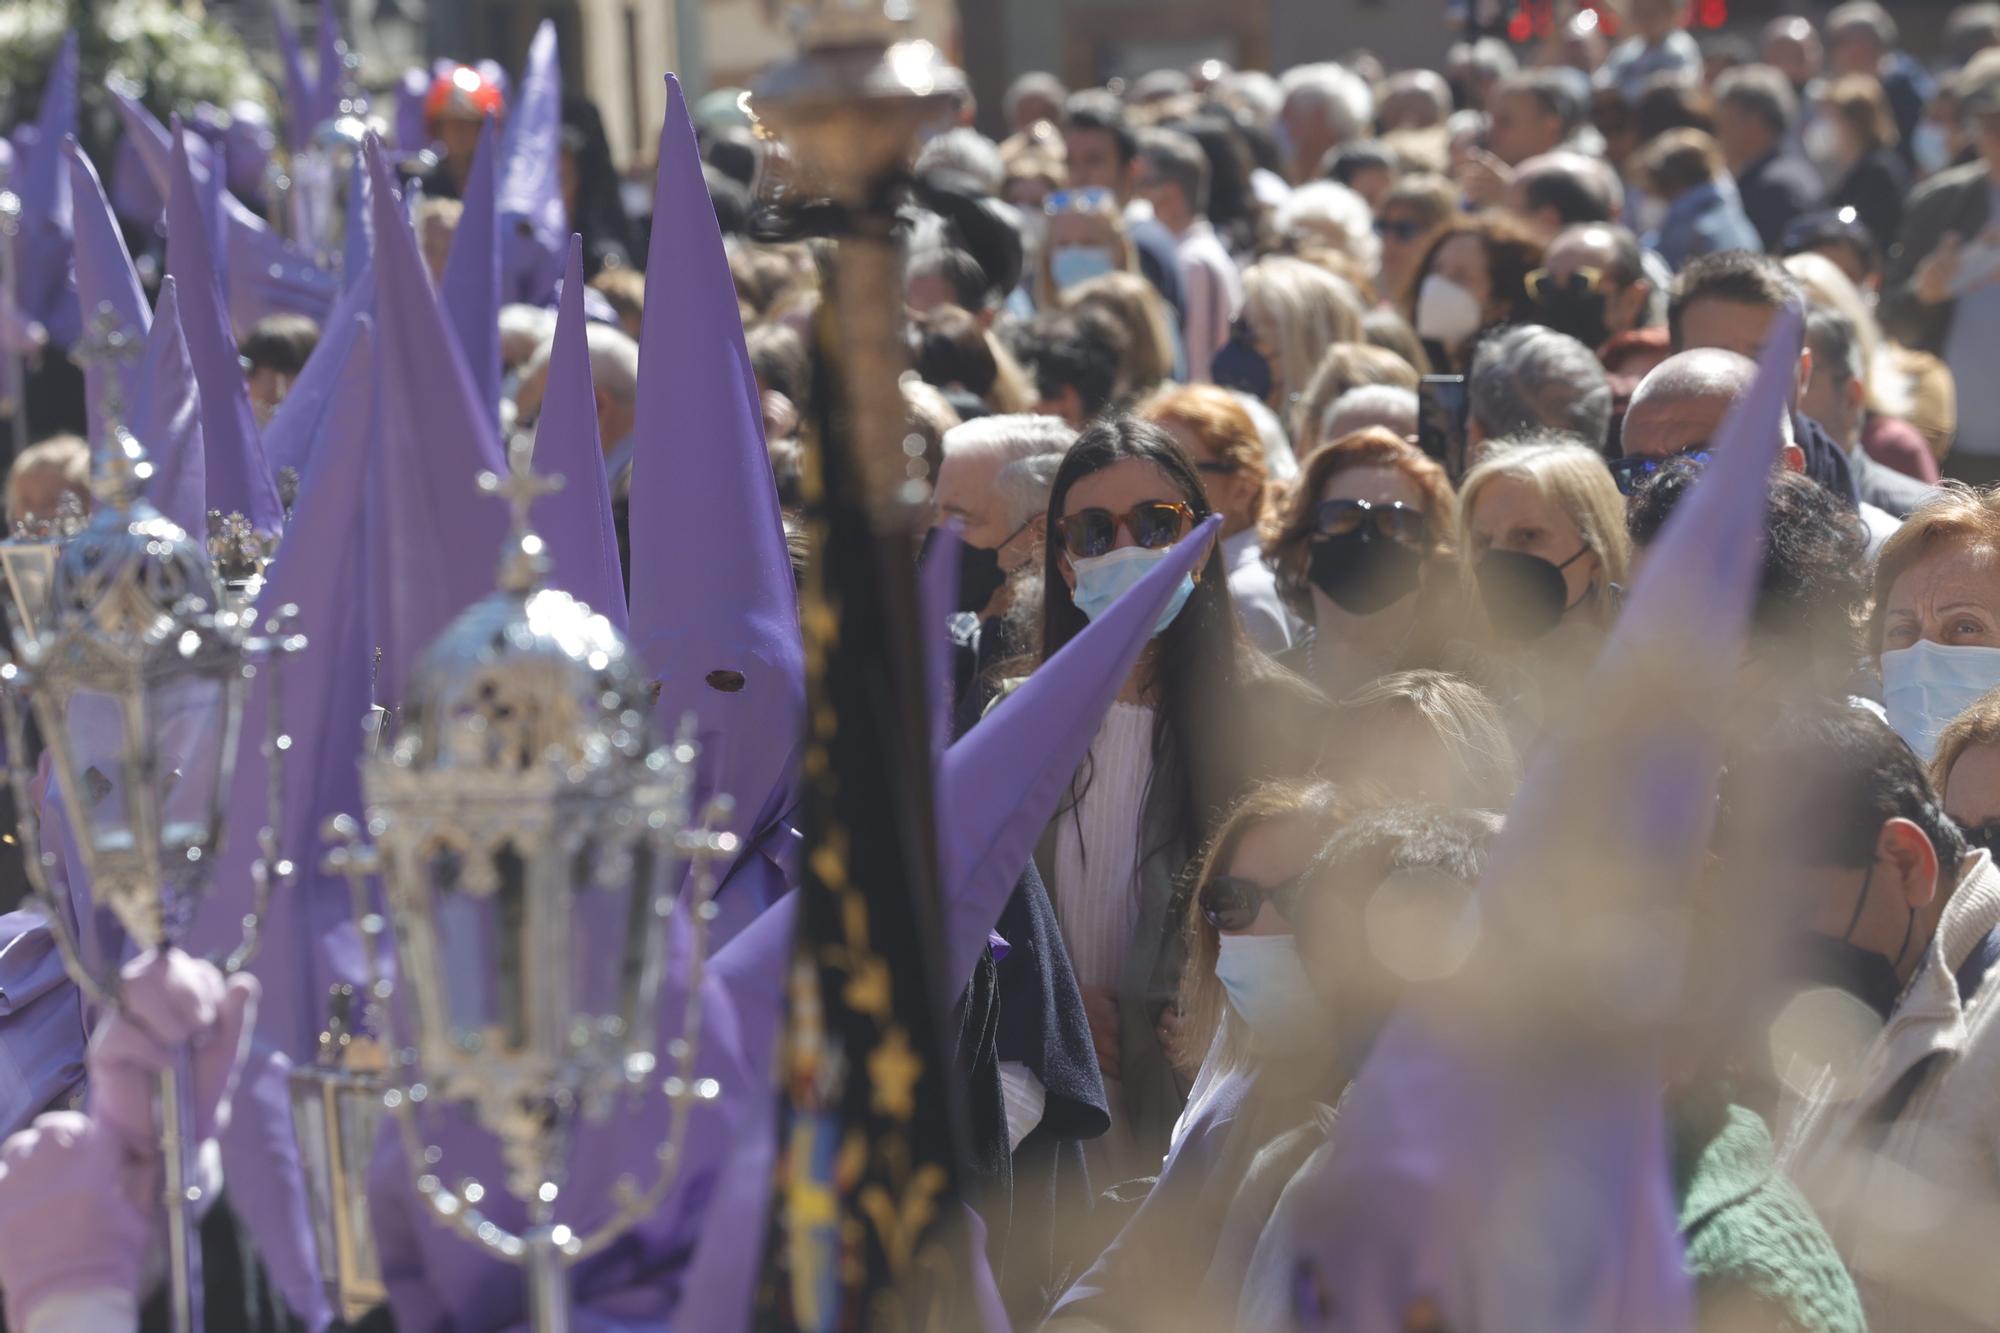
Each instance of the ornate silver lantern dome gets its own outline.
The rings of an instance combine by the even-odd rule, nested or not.
[[[548,562],[526,514],[548,484],[519,471],[506,481],[483,476],[482,488],[511,500],[515,521],[496,592],[464,611],[416,662],[394,740],[363,763],[371,850],[348,847],[331,860],[352,877],[381,874],[411,1029],[416,1081],[387,1092],[419,1186],[439,1218],[529,1269],[532,1324],[542,1331],[566,1326],[564,1267],[604,1246],[654,1206],[674,1179],[690,1104],[716,1095],[714,1083],[692,1078],[712,881],[707,862],[734,854],[734,837],[689,830],[694,745],[655,736],[648,680],[622,635],[607,619],[565,593],[540,586]],[[668,918],[685,903],[693,911],[682,1031],[663,1047],[673,1068],[661,1083],[675,1109],[657,1150],[658,1178],[644,1189],[627,1181],[612,1218],[585,1237],[557,1221],[555,1211],[578,1122],[602,1117],[618,1092],[636,1092],[656,1078],[662,1060],[657,1018],[668,971]],[[435,1153],[423,1145],[413,1105],[433,1096],[465,1104],[500,1145],[510,1193],[527,1206],[529,1226],[515,1236],[480,1214],[477,1182],[447,1188]],[[677,867],[692,860],[696,870],[684,890]],[[363,932],[383,929],[371,915]]]

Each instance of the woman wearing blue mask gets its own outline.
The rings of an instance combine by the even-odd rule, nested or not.
[[[1875,569],[1872,639],[1882,674],[1884,703],[1890,725],[1922,759],[1930,761],[1945,726],[2000,682],[2000,491],[1980,491],[1949,482],[1933,500],[1919,507],[1882,547]]]
[[[1183,951],[1172,907],[1176,882],[1223,812],[1254,781],[1306,772],[1323,725],[1325,701],[1248,644],[1235,617],[1218,549],[1178,589],[1105,721],[1037,853],[1082,990],[1114,1121],[1092,1170],[1110,1182],[1155,1172],[1187,1090],[1169,1055]],[[1203,483],[1185,455],[1161,427],[1117,417],[1088,428],[1068,451],[1054,479],[1049,507],[1042,640],[1044,661],[1112,605],[1210,512]]]
[[[1205,1060],[1164,1170],[1111,1246],[1059,1302],[1048,1326],[1051,1331],[1149,1328],[1168,1311],[1182,1314],[1193,1283],[1212,1265],[1231,1201],[1263,1147],[1314,1117],[1314,1107],[1335,1097],[1341,1078],[1334,1070],[1324,1011],[1293,950],[1288,917],[1300,879],[1326,841],[1353,813],[1343,793],[1330,784],[1277,782],[1256,787],[1228,813],[1193,874],[1187,921],[1188,963],[1183,981],[1181,1039]]]

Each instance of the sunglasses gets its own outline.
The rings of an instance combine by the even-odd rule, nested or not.
[[[1684,460],[1704,466],[1711,460],[1712,455],[1706,443],[1696,443],[1667,456],[1627,455],[1608,461],[1608,467],[1621,494],[1629,498],[1635,495],[1653,475],[1673,462]]]
[[[1197,472],[1206,475],[1226,476],[1234,474],[1240,470],[1237,463],[1226,461],[1204,460],[1194,462],[1193,466]]]
[[[1055,528],[1072,560],[1103,556],[1114,548],[1120,527],[1128,532],[1137,546],[1154,550],[1170,547],[1184,535],[1194,522],[1193,509],[1186,503],[1161,500],[1142,501],[1120,515],[1100,508],[1088,508],[1058,519]]]
[[[1422,547],[1428,544],[1428,526],[1424,516],[1419,510],[1398,502],[1378,504],[1352,499],[1329,499],[1318,504],[1313,511],[1313,535],[1317,537],[1345,537],[1371,525],[1378,536],[1390,538],[1409,546]]]
[[[1420,237],[1428,229],[1422,224],[1413,220],[1396,220],[1376,218],[1373,223],[1373,230],[1378,237],[1408,243]]]
[[[1543,301],[1560,294],[1586,296],[1602,290],[1605,285],[1605,276],[1602,270],[1594,267],[1581,266],[1560,279],[1545,268],[1537,269],[1528,273],[1524,281],[1527,294],[1534,300]]]
[[[1051,214],[1073,211],[1082,212],[1105,212],[1112,208],[1114,201],[1111,191],[1103,187],[1079,187],[1081,188],[1056,190],[1047,196],[1044,205],[1044,212]]]
[[[1211,877],[1200,887],[1197,902],[1204,919],[1219,932],[1238,933],[1250,928],[1267,900],[1290,924],[1303,877],[1294,878],[1275,886],[1267,887],[1247,878],[1220,874]]]

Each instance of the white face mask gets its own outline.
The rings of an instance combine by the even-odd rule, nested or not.
[[[1451,348],[1461,345],[1479,330],[1483,322],[1483,313],[1477,298],[1463,286],[1438,274],[1430,274],[1424,280],[1419,291],[1415,327],[1419,336]]]
[[[1824,169],[1838,169],[1845,166],[1845,152],[1843,139],[1838,126],[1825,116],[1814,119],[1807,124],[1802,135],[1802,145],[1811,160]]]
[[[1881,659],[1885,708],[1890,726],[1927,764],[1935,753],[1938,738],[1944,727],[1989,691],[2000,686],[2000,648],[1973,646],[1949,646],[1923,639],[1911,647],[1884,652]]]
[[[1248,1026],[1254,1046],[1264,1051],[1297,1051],[1331,1043],[1327,1015],[1298,958],[1291,935],[1224,935],[1220,936],[1216,972],[1233,1009]]]

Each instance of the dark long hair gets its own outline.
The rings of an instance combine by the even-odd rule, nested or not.
[[[1195,589],[1175,620],[1157,636],[1144,689],[1155,706],[1153,746],[1155,781],[1174,781],[1179,812],[1175,825],[1197,847],[1207,840],[1221,811],[1245,783],[1244,765],[1233,742],[1243,734],[1232,726],[1245,658],[1256,653],[1243,638],[1228,591],[1225,567],[1218,542],[1198,571]],[[1066,453],[1053,482],[1047,514],[1049,538],[1045,551],[1041,657],[1044,662],[1085,628],[1089,620],[1077,606],[1061,571],[1062,547],[1055,531],[1070,489],[1082,479],[1127,459],[1152,464],[1201,522],[1211,512],[1201,480],[1183,451],[1164,429],[1127,415],[1099,421],[1085,430]],[[1072,801],[1079,799],[1088,782],[1087,773],[1073,786]]]

